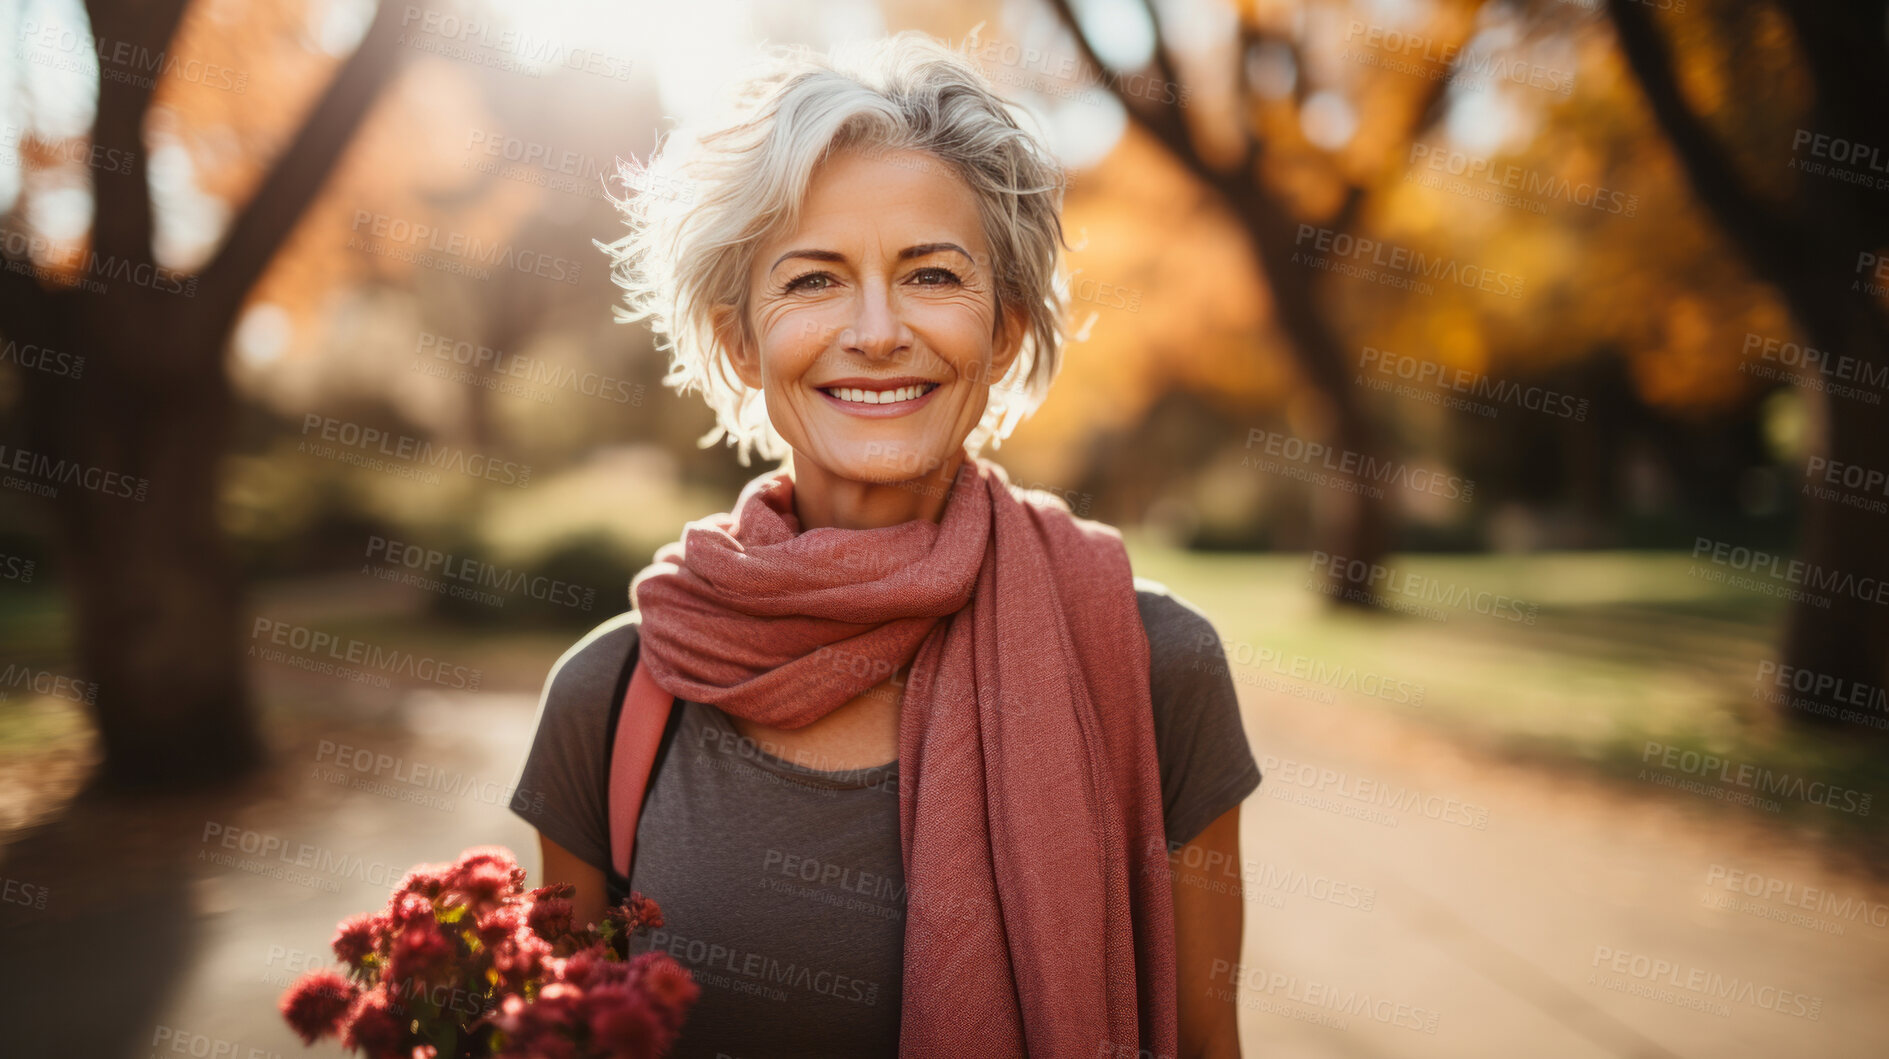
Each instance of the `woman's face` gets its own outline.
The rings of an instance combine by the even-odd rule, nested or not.
[[[1008,368],[1021,342],[1020,320],[1000,331],[996,292],[976,198],[970,187],[936,157],[916,152],[849,151],[826,160],[812,177],[797,229],[762,244],[750,273],[750,342],[725,340],[738,375],[747,385],[761,388],[772,425],[794,451],[797,475],[809,464],[840,479],[876,484],[909,481],[947,468],[986,409],[989,384]]]

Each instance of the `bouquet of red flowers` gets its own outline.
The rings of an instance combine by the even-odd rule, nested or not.
[[[280,1011],[306,1043],[337,1035],[345,1047],[373,1059],[517,1059],[548,1056],[564,1059],[651,1059],[670,1046],[699,990],[687,971],[664,953],[628,956],[629,939],[636,931],[663,924],[656,902],[635,893],[625,905],[606,911],[602,925],[574,925],[568,884],[524,890],[525,873],[508,849],[494,846],[467,850],[455,864],[422,864],[410,870],[383,910],[342,920],[331,944],[347,975],[324,969],[304,975],[280,998]]]

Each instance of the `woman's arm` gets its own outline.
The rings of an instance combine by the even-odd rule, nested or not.
[[[542,861],[542,884],[569,883],[576,887],[572,900],[573,922],[580,924],[595,924],[601,922],[607,901],[605,877],[602,870],[588,863],[540,834]]]
[[[1237,806],[1219,817],[1191,842],[1170,853],[1175,930],[1180,1059],[1240,1059],[1235,988],[1229,969],[1240,964],[1243,926],[1243,891],[1239,853],[1239,810]],[[1228,976],[1219,981],[1215,971]]]

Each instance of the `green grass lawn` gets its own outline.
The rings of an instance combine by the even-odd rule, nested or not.
[[[1425,578],[1456,603],[1430,603],[1431,617],[1334,606],[1311,586],[1319,580],[1304,555],[1180,552],[1131,539],[1137,573],[1161,581],[1214,619],[1248,701],[1268,702],[1281,682],[1299,689],[1293,705],[1388,713],[1478,748],[1541,764],[1633,780],[1649,740],[1865,791],[1889,790],[1889,773],[1879,761],[1885,742],[1854,728],[1820,733],[1780,722],[1776,709],[1756,696],[1760,663],[1773,660],[1783,607],[1776,599],[1698,579],[1684,553],[1594,553],[1500,556],[1410,555],[1391,560],[1399,578]],[[550,661],[584,629],[511,629],[502,618],[470,627],[412,615],[331,615],[322,629],[484,668],[487,689],[536,692]],[[40,586],[0,603],[0,624],[17,660],[63,672],[68,666],[61,599]],[[0,702],[0,756],[18,757],[79,730],[17,691]],[[1864,817],[1786,801],[1783,818],[1831,834],[1873,834],[1881,812]],[[1312,666],[1421,689],[1420,703],[1400,703],[1316,679]],[[1533,617],[1532,624],[1477,611],[1498,596],[1508,617]],[[305,704],[269,703],[270,711],[310,708]],[[587,618],[601,621],[615,605],[609,603]]]
[[[1290,681],[1289,662],[1367,673],[1423,689],[1420,707],[1346,690],[1335,693],[1333,706],[1391,712],[1483,749],[1553,765],[1581,766],[1628,779],[1638,776],[1649,740],[1863,791],[1889,793],[1889,770],[1880,763],[1885,742],[1854,726],[1819,733],[1788,724],[1758,694],[1760,663],[1773,662],[1785,607],[1774,598],[1696,578],[1686,553],[1576,553],[1517,556],[1409,555],[1387,562],[1400,578],[1423,578],[1456,604],[1426,603],[1444,619],[1354,607],[1337,608],[1312,587],[1321,578],[1305,555],[1182,552],[1130,542],[1138,574],[1159,580],[1213,618],[1238,679],[1249,686],[1262,676]],[[1813,829],[1871,833],[1888,804],[1866,817],[1787,801],[1782,814]]]

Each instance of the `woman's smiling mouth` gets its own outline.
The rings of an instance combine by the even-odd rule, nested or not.
[[[866,379],[843,379],[816,388],[833,406],[849,414],[876,417],[903,415],[921,408],[941,384],[925,380],[905,379],[874,380]]]

